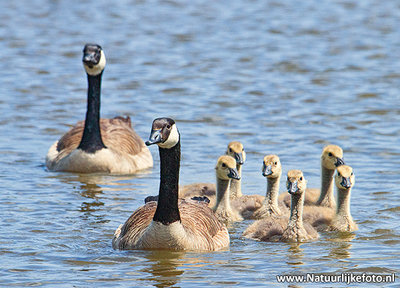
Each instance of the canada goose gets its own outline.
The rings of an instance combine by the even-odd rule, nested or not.
[[[357,230],[357,226],[354,222],[350,213],[350,199],[351,189],[355,182],[355,177],[352,168],[346,165],[337,166],[337,173],[335,176],[335,184],[337,188],[338,207],[337,205],[336,210],[332,208],[321,206],[312,205],[308,206],[304,206],[304,221],[309,223],[319,231],[334,230],[344,232],[351,232]]]
[[[233,157],[236,161],[236,168],[238,172],[239,178],[240,179],[232,179],[231,184],[230,190],[231,194],[231,198],[235,198],[243,196],[241,189],[242,166],[244,163],[246,159],[246,154],[242,143],[238,141],[233,141],[228,144],[226,155]]]
[[[330,230],[345,232],[352,232],[358,229],[357,225],[354,221],[350,213],[350,202],[351,190],[355,183],[355,176],[351,167],[346,165],[344,165],[337,168],[337,173],[335,176],[335,182],[337,189],[337,194],[338,204],[336,214],[333,218],[332,222],[330,226]]]
[[[178,191],[180,160],[180,136],[174,120],[170,118],[158,118],[153,121],[151,133],[146,145],[158,144],[159,148],[160,162],[160,181],[158,201],[151,201],[136,210],[122,226],[121,224],[114,234],[113,249],[160,249],[183,250],[203,250],[212,251],[221,249],[229,246],[229,235],[225,226],[219,222],[212,210],[203,202],[182,199],[178,199]]]
[[[253,219],[260,219],[265,217],[274,216],[278,216],[288,214],[289,211],[282,201],[278,202],[279,191],[281,174],[282,174],[282,168],[280,160],[277,155],[266,155],[263,160],[262,174],[267,180],[267,188],[265,200],[261,208],[254,212]]]
[[[328,145],[324,147],[321,156],[321,188],[308,188],[306,192],[305,205],[315,205],[327,207],[334,208],[336,205],[334,197],[334,185],[333,176],[335,172],[336,167],[340,166],[345,164],[343,160],[343,149],[336,145]],[[284,201],[287,206],[290,206],[290,195],[284,193],[280,197]]]
[[[100,105],[101,83],[102,76],[106,63],[106,58],[101,46],[94,44],[86,44],[83,51],[83,65],[87,74],[88,82],[87,111],[85,121],[79,122],[50,147],[46,157],[46,166],[51,171],[62,171],[82,173],[104,172],[115,174],[130,174],[153,166],[153,160],[150,152],[142,140],[135,132],[132,127],[130,118],[116,117],[112,119],[100,119]]]
[[[179,191],[179,196],[183,198],[189,198],[195,196],[206,196],[210,199],[211,207],[215,204],[216,186],[212,183],[195,183],[182,186]],[[246,155],[244,151],[243,144],[237,141],[234,141],[229,143],[225,154],[233,157],[236,161],[236,168],[239,174],[239,177],[241,177],[241,168],[244,163],[246,159]],[[241,180],[232,179],[230,187],[230,195],[231,199],[242,196],[241,187]]]
[[[243,219],[236,210],[232,209],[230,202],[230,187],[232,179],[239,179],[238,173],[236,169],[236,162],[234,158],[228,155],[224,155],[219,157],[215,168],[216,172],[217,189],[216,198],[216,202],[213,209],[219,220],[225,223],[230,222],[241,221]]]
[[[263,241],[299,242],[317,239],[319,236],[317,231],[308,223],[303,223],[302,215],[303,211],[304,195],[306,187],[306,181],[301,170],[290,170],[287,175],[287,189],[291,196],[291,207],[289,220],[287,217],[265,218],[256,221],[246,229],[243,235],[248,238]]]

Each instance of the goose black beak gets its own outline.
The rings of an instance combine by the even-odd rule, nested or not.
[[[240,180],[240,176],[238,174],[237,170],[233,168],[229,168],[229,172],[228,177],[233,179]]]
[[[339,157],[337,157],[336,160],[335,166],[338,167],[342,165],[345,165],[345,163],[343,159]]]
[[[149,140],[144,143],[148,146],[149,146],[153,144],[161,143],[162,141],[161,129],[157,129],[157,130],[152,129],[151,133],[150,134]]]
[[[243,155],[242,153],[234,153],[234,157],[237,163],[237,164],[242,165],[244,164]]]
[[[347,189],[351,187],[351,182],[350,177],[342,177],[342,180],[340,184],[345,188],[347,188]]]
[[[262,174],[265,178],[266,177],[272,174],[272,167],[271,165],[265,166],[267,165],[263,164]]]
[[[293,194],[297,192],[299,190],[297,185],[297,181],[293,181],[295,182],[288,182],[287,187],[288,192],[289,194]]]
[[[93,68],[98,62],[95,56],[95,53],[85,53],[83,56],[82,60],[84,64],[91,68]]]

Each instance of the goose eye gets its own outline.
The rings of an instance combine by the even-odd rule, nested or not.
[[[172,128],[170,127],[172,126],[168,124],[166,127],[168,129]]]
[[[330,152],[329,151],[328,156],[332,157],[334,155]]]
[[[224,168],[226,167],[226,164],[224,163],[223,162],[221,166]]]
[[[277,165],[277,162],[274,162],[274,165]]]

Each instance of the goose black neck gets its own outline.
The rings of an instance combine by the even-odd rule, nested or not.
[[[161,222],[164,226],[181,220],[178,206],[179,173],[180,165],[180,141],[173,147],[168,149],[159,147],[160,163],[160,183],[158,203],[153,219],[154,221]]]
[[[94,76],[88,75],[88,89],[87,110],[83,135],[80,143],[78,148],[88,153],[94,153],[99,150],[106,148],[102,140],[100,129],[100,104],[101,88],[101,84],[102,72],[98,75]]]

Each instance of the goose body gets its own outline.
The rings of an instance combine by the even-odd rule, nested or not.
[[[211,251],[223,249],[229,246],[229,235],[225,226],[219,222],[215,215],[205,202],[182,199],[178,199],[178,192],[180,157],[180,137],[174,121],[169,118],[157,118],[153,122],[151,135],[147,145],[155,144],[159,145],[160,163],[160,184],[158,201],[150,201],[135,211],[124,224],[115,231],[113,242],[113,249],[159,249],[182,250],[198,250]]]
[[[288,173],[287,188],[292,197],[291,202],[290,218],[282,216],[273,218],[274,217],[265,218],[256,221],[247,228],[243,234],[245,237],[260,241],[271,241],[294,242],[300,242],[318,239],[319,237],[318,233],[309,223],[303,223],[302,215],[303,213],[304,195],[306,184],[303,174],[300,170],[290,170]]]
[[[102,74],[105,67],[106,61],[104,53],[101,47],[95,44],[87,44],[84,49],[83,63],[88,77],[88,103],[86,117],[85,121],[80,121],[57,141],[51,146],[46,156],[46,167],[51,171],[61,171],[83,173],[90,173],[101,172],[115,174],[131,174],[143,169],[149,168],[153,166],[153,160],[150,152],[142,140],[136,133],[132,127],[131,121],[129,117],[116,117],[112,119],[100,119],[100,105],[101,83]]]

